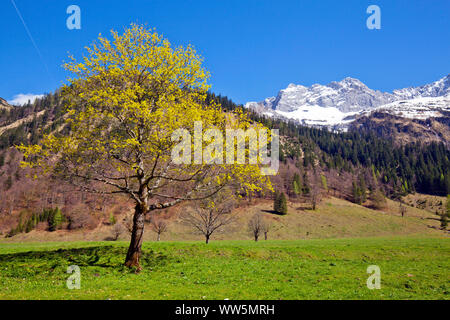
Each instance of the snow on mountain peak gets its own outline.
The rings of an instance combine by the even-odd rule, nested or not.
[[[404,113],[413,116],[416,110],[424,110],[424,103],[429,104],[431,108],[439,107],[439,109],[449,110],[448,99],[439,99],[435,104],[431,99],[417,99],[418,98],[430,98],[450,95],[450,74],[435,82],[420,87],[395,90],[391,93],[376,91],[369,88],[360,80],[348,77],[338,82],[334,81],[326,85],[316,84],[308,87],[291,83],[286,89],[280,90],[276,97],[268,98],[261,102],[249,102],[245,106],[263,114],[297,120],[302,123],[309,125],[329,126],[344,125],[352,121],[357,114],[364,113],[385,106],[395,107],[397,114],[402,112],[402,106],[410,108]],[[400,101],[411,99],[416,99],[407,104]],[[422,113],[428,115],[436,115],[435,111]],[[414,106],[420,104],[419,109]],[[397,101],[401,103],[392,104]]]

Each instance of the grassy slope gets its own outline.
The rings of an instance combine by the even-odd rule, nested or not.
[[[250,206],[242,207],[236,210],[238,221],[225,232],[212,235],[214,240],[249,240],[250,236],[247,230],[247,223],[253,214],[260,212],[270,221],[272,228],[269,234],[269,239],[284,240],[325,238],[392,236],[410,236],[439,237],[445,235],[443,231],[438,230],[439,222],[436,215],[428,211],[409,207],[406,215],[403,219],[398,212],[398,203],[388,200],[388,207],[382,211],[372,210],[341,199],[331,198],[324,198],[316,211],[309,210],[309,204],[289,203],[289,213],[285,216],[281,216],[270,213],[273,205],[272,201],[260,201]],[[21,234],[9,239],[1,239],[0,241],[79,241],[83,240],[94,241],[104,240],[111,236],[111,226],[103,225],[92,231],[59,231],[55,232],[33,231],[27,234]],[[175,217],[169,221],[168,232],[162,235],[163,240],[175,240],[179,241],[192,240],[201,240],[202,237],[193,233],[191,228],[186,227]],[[145,240],[155,240],[155,235],[147,225]],[[123,240],[128,239],[124,235]],[[122,220],[118,216],[118,221]]]
[[[26,243],[0,243],[0,299],[180,299],[405,299],[417,298],[428,299],[448,299],[450,290],[448,271],[450,264],[450,240],[446,238],[423,239],[406,237],[408,238],[384,238],[334,239],[285,241],[263,241],[256,243],[249,241],[229,241],[213,242],[208,245],[197,242],[176,242],[144,243],[144,269],[141,274],[135,274],[121,266],[126,248],[126,242],[116,242]],[[80,290],[68,290],[65,285],[67,277],[66,268],[72,264],[80,265],[82,278]],[[374,264],[381,268],[381,290],[370,290],[366,288],[367,267]]]

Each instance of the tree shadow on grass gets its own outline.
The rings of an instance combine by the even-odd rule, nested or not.
[[[295,209],[298,211],[314,211],[311,205],[307,204],[303,204],[299,206]]]
[[[267,213],[281,216],[285,215],[285,214],[277,212],[278,211],[270,210],[260,210],[263,212]]]
[[[64,249],[48,251],[35,251],[16,253],[4,254],[0,254],[0,265],[13,263],[18,265],[37,266],[53,269],[59,266],[63,266],[76,265],[80,267],[94,266],[98,267],[119,269],[123,268],[123,264],[126,256],[126,248],[110,246],[97,246],[93,247]],[[160,253],[157,253],[152,250],[142,250],[141,264],[144,268],[151,268],[165,265],[169,260],[167,256]]]

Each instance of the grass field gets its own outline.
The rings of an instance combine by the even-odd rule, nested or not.
[[[229,299],[233,300],[240,299],[449,299],[450,285],[449,271],[450,263],[450,240],[446,238],[420,238],[397,237],[391,238],[329,239],[281,241],[216,241],[208,245],[198,242],[149,242],[144,244],[143,271],[138,275],[122,266],[127,244],[123,242],[0,243],[0,299]],[[365,284],[368,277],[366,270],[369,265],[378,265],[381,270],[381,290],[369,290]],[[70,275],[65,272],[69,265],[78,265],[81,269],[81,289],[68,290],[65,281]]]

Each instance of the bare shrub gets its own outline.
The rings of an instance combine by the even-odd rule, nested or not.
[[[157,233],[157,241],[160,241],[161,234],[167,231],[167,222],[160,218],[153,218],[151,222],[151,227],[154,232]]]
[[[69,213],[68,214],[68,218],[69,222],[67,227],[69,230],[82,229],[80,228],[90,229],[94,229],[98,224],[98,220],[91,214],[90,214],[84,206],[80,206],[76,208],[75,208]]]
[[[208,199],[195,201],[191,207],[185,212],[181,216],[182,221],[186,224],[192,227],[199,233],[205,237],[205,241],[208,245],[211,235],[216,232],[223,231],[225,230],[222,228],[232,223],[235,219],[234,215],[231,214],[232,210],[235,205],[235,201],[231,191],[230,191],[217,194]]]
[[[113,241],[117,241],[123,233],[125,230],[124,226],[120,223],[115,223],[112,229],[112,239]]]
[[[254,238],[255,241],[258,241],[261,234],[265,234],[265,238],[267,241],[267,232],[268,234],[270,228],[268,224],[265,220],[261,213],[256,213],[250,220],[248,224],[248,229]]]

